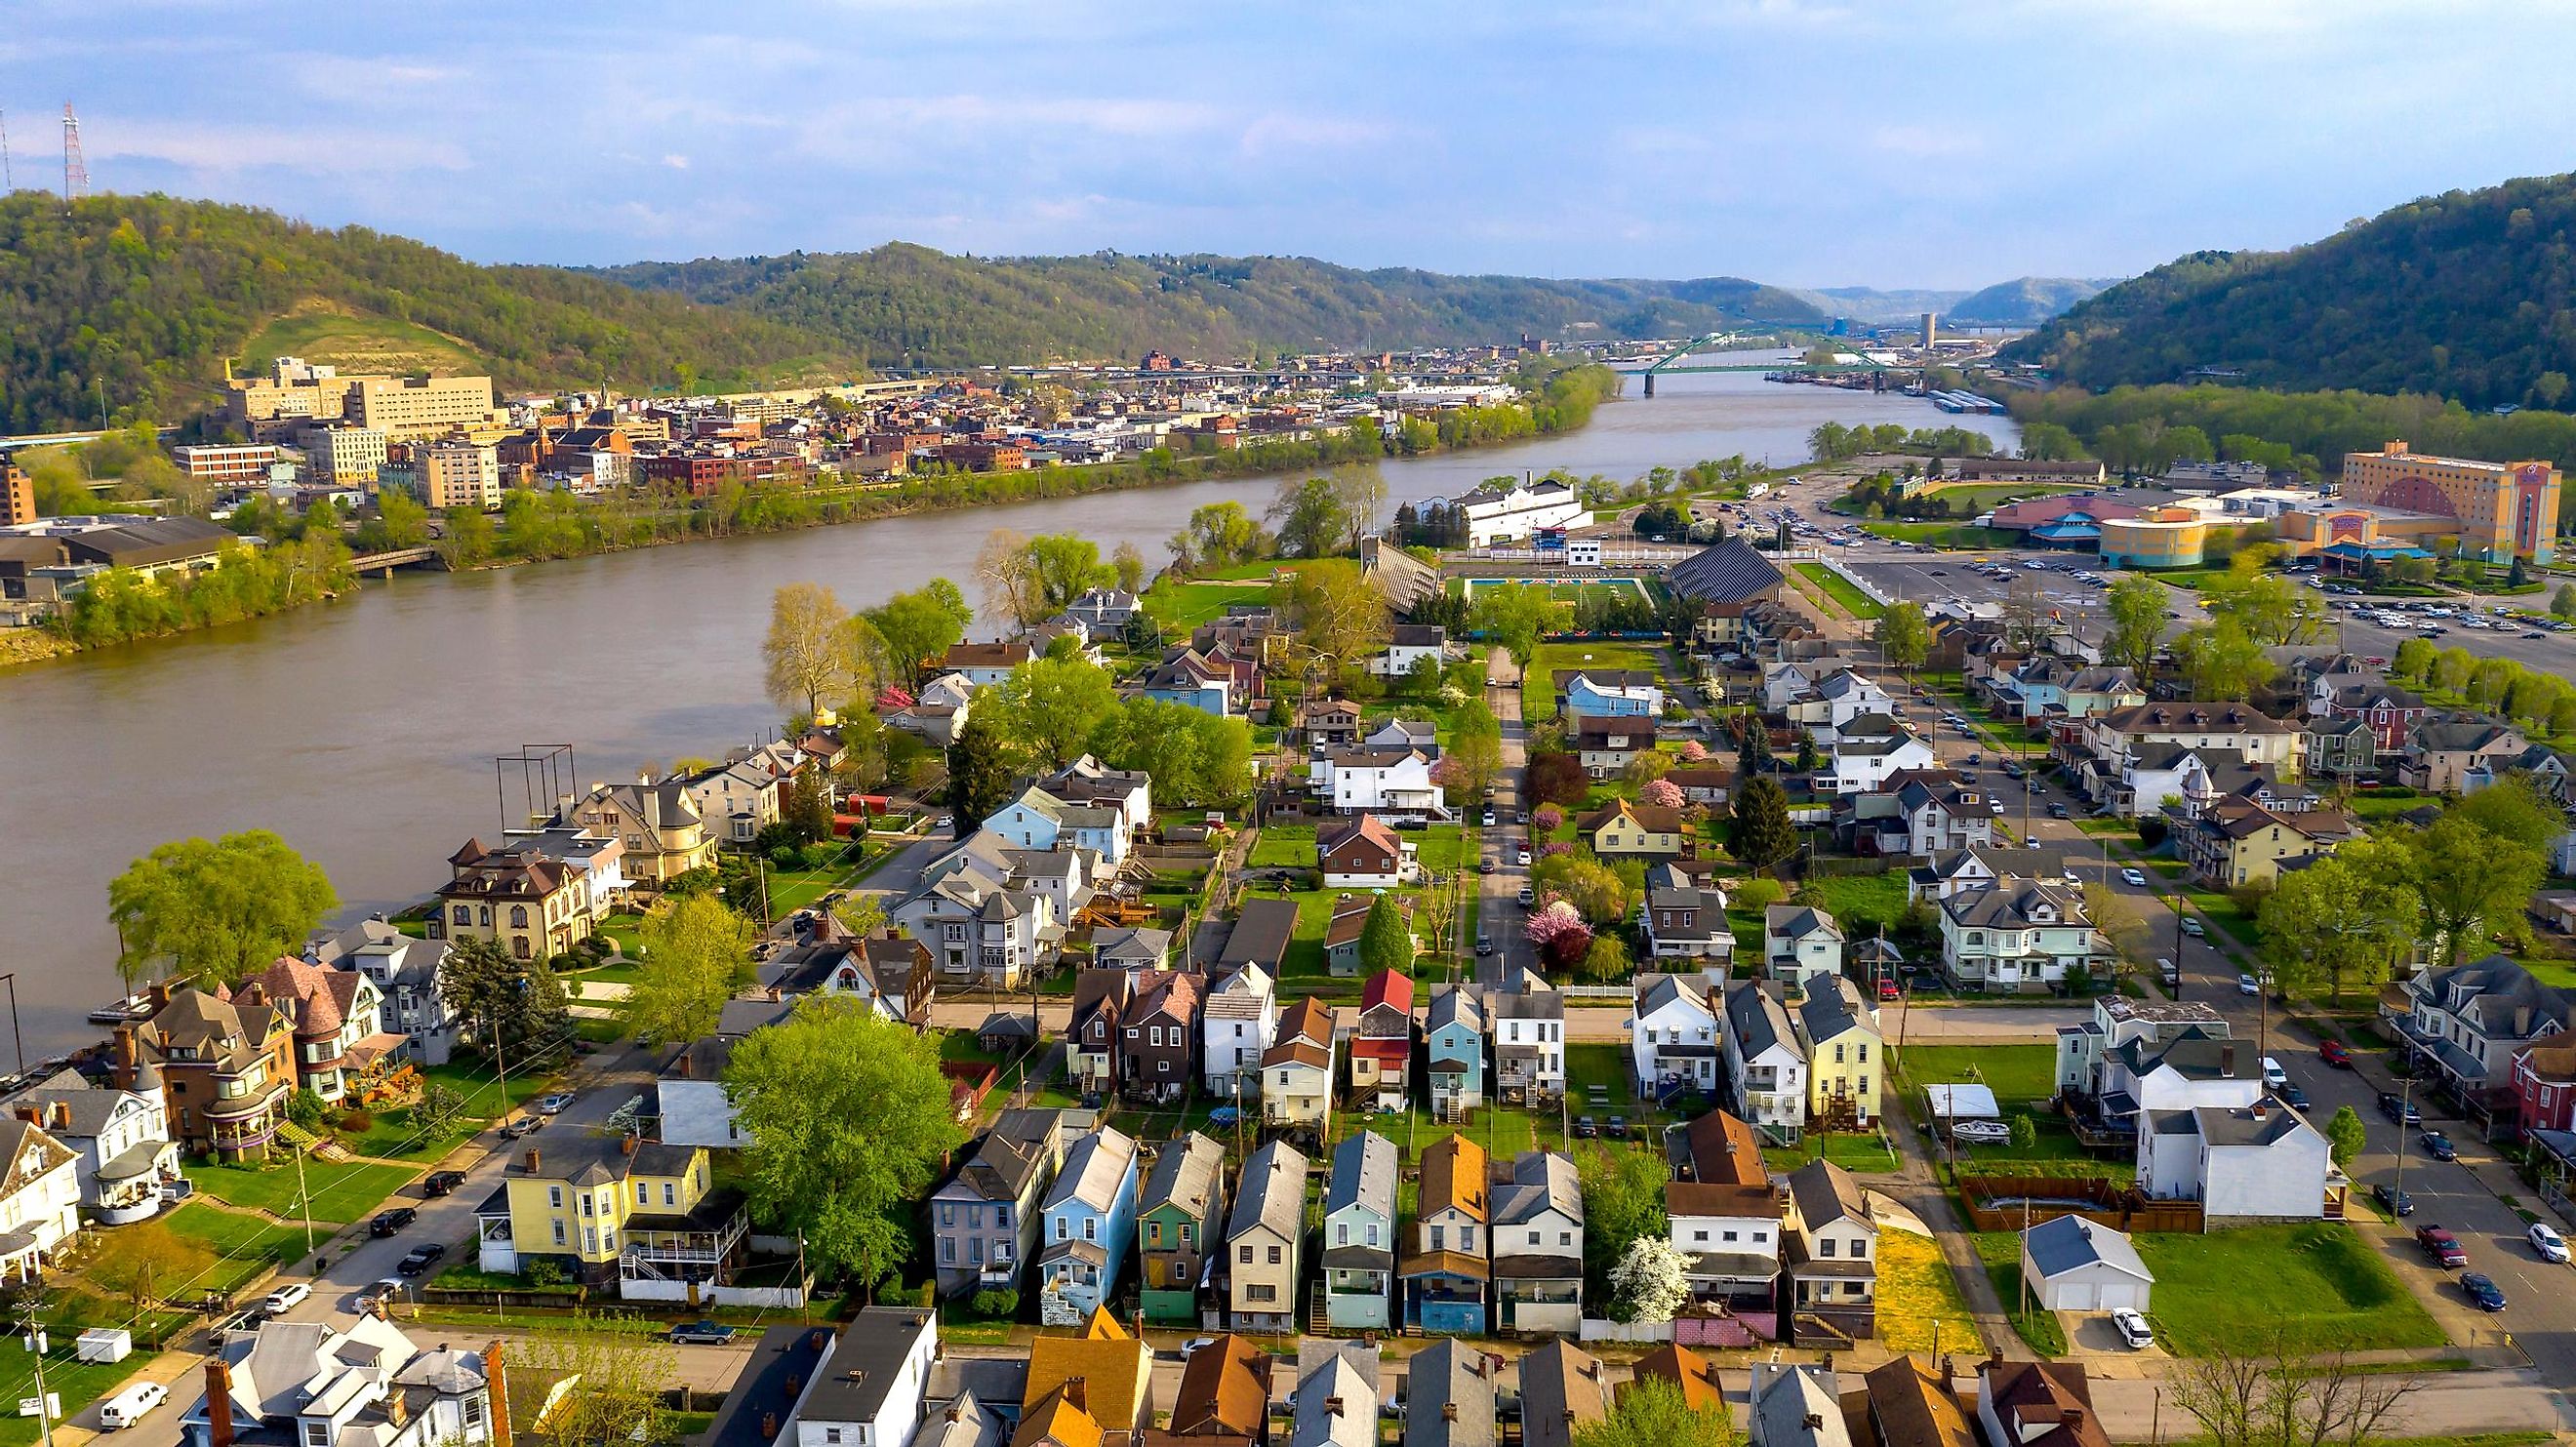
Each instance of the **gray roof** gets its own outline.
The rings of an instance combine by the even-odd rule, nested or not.
[[[1500,1226],[1524,1222],[1552,1209],[1569,1216],[1579,1229],[1584,1221],[1584,1205],[1576,1168],[1571,1158],[1558,1153],[1532,1150],[1515,1157],[1509,1179],[1492,1192],[1491,1224]]]
[[[1794,1029],[1778,993],[1760,981],[1744,980],[1729,985],[1724,1001],[1729,1032],[1739,1043],[1739,1049],[1749,1060],[1776,1046],[1790,1046],[1794,1039]]]
[[[1338,1352],[1299,1382],[1295,1391],[1289,1447],[1373,1447],[1377,1440],[1378,1390],[1345,1354]]]
[[[1756,1363],[1752,1371],[1747,1431],[1750,1441],[1764,1447],[1851,1447],[1852,1439],[1840,1403],[1836,1376],[1832,1368],[1784,1363]]]
[[[1857,986],[1847,978],[1835,976],[1816,980],[1798,1007],[1798,1023],[1806,1040],[1810,1042],[1829,1040],[1857,1026],[1868,1022],[1868,1013]]]
[[[1395,1181],[1396,1167],[1394,1143],[1371,1130],[1340,1141],[1334,1149],[1324,1204],[1328,1213],[1353,1205],[1377,1212],[1392,1223],[1396,1210]]]
[[[1676,564],[1667,574],[1667,585],[1677,594],[1696,603],[1739,603],[1778,589],[1784,574],[1769,560],[1739,537],[1730,537]]]
[[[1402,1438],[1403,1447],[1490,1447],[1497,1441],[1495,1417],[1497,1393],[1495,1374],[1487,1368],[1484,1348],[1446,1337],[1409,1359],[1406,1392],[1407,1409]]]
[[[1229,1241],[1260,1225],[1295,1244],[1302,1234],[1305,1184],[1308,1163],[1303,1154],[1275,1139],[1256,1150],[1245,1162],[1225,1232]]]
[[[1704,992],[1695,980],[1671,974],[1649,973],[1636,976],[1634,984],[1635,992],[1634,1015],[1641,1020],[1673,1003],[1687,1001],[1707,1010],[1708,1002]]]
[[[1275,973],[1295,932],[1298,910],[1293,900],[1249,899],[1243,902],[1235,923],[1218,958],[1218,969],[1210,973],[1225,973],[1223,967],[1239,963],[1257,963]]]
[[[802,1420],[830,1422],[873,1422],[886,1404],[888,1394],[902,1379],[900,1368],[916,1342],[930,1326],[932,1313],[920,1308],[868,1306],[841,1330],[826,1372],[810,1382],[795,1414]]]
[[[1519,1368],[1524,1447],[1568,1447],[1576,1426],[1601,1420],[1607,1412],[1608,1393],[1600,1360],[1557,1337],[1521,1358]]]
[[[1137,1205],[1140,1214],[1170,1203],[1194,1218],[1204,1219],[1221,1196],[1224,1149],[1219,1142],[1195,1130],[1180,1138],[1163,1143],[1156,1151],[1153,1168],[1145,1183]]]
[[[1062,1205],[1077,1203],[1105,1213],[1114,1205],[1122,1181],[1134,1171],[1137,1153],[1135,1139],[1105,1125],[1077,1140],[1068,1153],[1063,1167],[1047,1194],[1042,1209],[1051,1211]]]
[[[1803,1226],[1810,1230],[1846,1216],[1874,1225],[1864,1194],[1849,1173],[1829,1160],[1817,1159],[1800,1167],[1788,1176],[1787,1185]]]
[[[2129,1237],[2117,1229],[2070,1215],[2036,1225],[2023,1233],[2023,1246],[2043,1280],[2098,1263],[2150,1283],[2155,1279],[2139,1257]]]
[[[1961,926],[1981,928],[2024,929],[2042,924],[2033,918],[2035,912],[2050,908],[2056,915],[2049,925],[2089,925],[2080,893],[2074,888],[2005,876],[1989,885],[1954,894],[1942,902],[1944,911]]]
[[[1443,985],[1434,988],[1426,1011],[1425,1032],[1429,1034],[1449,1025],[1462,1024],[1480,1036],[1489,1027],[1476,991],[1471,986]]]
[[[1767,934],[1794,939],[1813,933],[1824,933],[1837,940],[1843,939],[1843,933],[1830,914],[1810,906],[1782,903],[1766,907],[1765,929]]]

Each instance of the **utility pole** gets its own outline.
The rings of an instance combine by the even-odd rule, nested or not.
[[[305,1177],[304,1151],[299,1144],[294,1151],[298,1184],[298,1195],[307,1241],[307,1254],[313,1253],[316,1246],[315,1231],[311,1210],[311,1200]]]
[[[24,1335],[24,1347],[33,1354],[41,1439],[46,1447],[53,1447],[54,1403],[45,1379],[45,1358],[49,1345],[48,1332],[41,1318],[42,1297],[39,1290],[29,1290],[17,1303],[18,1323]]]

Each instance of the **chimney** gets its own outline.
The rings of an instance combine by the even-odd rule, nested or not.
[[[760,1424],[760,1434],[763,1440],[775,1440],[779,1430],[778,1415],[774,1412],[764,1412]]]
[[[2268,1119],[2268,1107],[2267,1100],[2258,1097],[2251,1105],[2248,1112],[2250,1119],[2256,1122],[2262,1122]]]
[[[2221,1075],[2233,1078],[2236,1068],[2236,1047],[2234,1041],[2222,1042],[2221,1055]]]
[[[1341,1396],[1336,1395],[1325,1398],[1323,1409],[1327,1415],[1337,1417],[1344,1414],[1345,1406],[1344,1400]]]
[[[1821,1415],[1811,1413],[1804,1416],[1802,1420],[1802,1428],[1811,1433],[1819,1431],[1823,1425],[1823,1419]]]
[[[49,1128],[57,1130],[68,1130],[71,1124],[68,1102],[60,1099],[55,1099],[48,1102]]]
[[[405,1425],[409,1417],[406,1394],[397,1383],[388,1392],[384,1399],[384,1410],[389,1424],[398,1430]]]
[[[489,1395],[491,1434],[489,1447],[512,1447],[512,1423],[509,1409],[503,1344],[499,1338],[490,1341],[482,1354]]]
[[[684,1049],[678,1057],[675,1063],[676,1072],[681,1079],[693,1079],[693,1061],[691,1052]]]
[[[1063,1386],[1063,1399],[1070,1406],[1088,1413],[1086,1377],[1076,1376],[1068,1379]],[[1339,1399],[1333,1399],[1336,1405]]]
[[[114,1032],[115,1059],[117,1066],[117,1078],[120,1085],[130,1085],[136,1070],[138,1058],[135,1031],[131,1022],[118,1024]]]
[[[824,1349],[830,1338],[830,1332],[822,1328],[818,1328],[808,1334],[808,1348],[819,1352]]]
[[[234,1447],[234,1423],[231,1405],[229,1366],[219,1353],[206,1360],[205,1371],[209,1447]]]
[[[37,1104],[21,1102],[15,1106],[13,1112],[16,1118],[31,1125],[42,1125],[44,1112]]]
[[[1442,1421],[1453,1423],[1458,1420],[1458,1410],[1456,1401],[1447,1401],[1442,1404]]]
[[[635,1156],[638,1146],[639,1138],[637,1134],[630,1132],[621,1137],[621,1150],[623,1155],[630,1157]]]
[[[532,1175],[539,1171],[541,1164],[541,1153],[538,1147],[530,1146],[525,1153],[525,1168]]]

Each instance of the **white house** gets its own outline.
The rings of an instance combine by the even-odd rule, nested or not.
[[[2247,1107],[2148,1112],[2139,1132],[2138,1178],[2150,1200],[2201,1200],[2206,1224],[2320,1219],[2332,1168],[2330,1144],[2296,1112],[2276,1102],[2260,1099]]]
[[[1944,967],[1961,988],[2018,991],[2059,984],[2073,967],[2092,969],[2110,959],[2108,944],[2095,931],[2078,892],[2069,886],[2006,877],[1986,887],[1962,892],[1941,901],[1941,929]]]
[[[2135,999],[2115,994],[2096,997],[2090,1021],[2060,1027],[2057,1032],[2057,1091],[2096,1095],[2107,1093],[2104,1072],[2113,1054],[2137,1039],[2157,1048],[2191,1030],[2212,1039],[2225,1039],[2231,1031],[2227,1021],[2214,1007],[2206,1003]]]
[[[1352,749],[1329,753],[1317,759],[1313,765],[1314,793],[1336,810],[1347,813],[1368,812],[1396,815],[1440,815],[1444,809],[1444,789],[1432,779],[1432,764],[1420,751],[1408,748],[1395,750]]]
[[[147,1219],[161,1209],[161,1185],[180,1178],[177,1147],[171,1138],[163,1089],[157,1070],[147,1057],[133,1063],[132,1089],[93,1085],[75,1070],[64,1070],[4,1102],[10,1113],[31,1114],[44,1132],[77,1155],[76,1177],[79,1206],[95,1220],[112,1225]]]
[[[1717,1066],[1720,1054],[1716,1016],[1697,977],[1641,972],[1634,979],[1630,1028],[1633,1078],[1639,1096],[1652,1096],[1677,1087],[1695,1088],[1712,1096],[1718,1083]]]
[[[1489,990],[1485,1003],[1486,1018],[1495,1048],[1495,1085],[1498,1099],[1520,1103],[1562,1095],[1565,1089],[1565,1023],[1563,995],[1536,974],[1524,971],[1515,988]]]
[[[1724,997],[1722,1053],[1741,1119],[1778,1137],[1794,1137],[1804,1123],[1807,1100],[1807,1062],[1798,1041],[1795,1027],[1779,995],[1759,981],[1745,980],[1728,985]]]
[[[80,1155],[27,1120],[12,1118],[0,1121],[0,1283],[36,1281],[46,1259],[78,1232],[81,1197]]]
[[[1047,851],[1068,847],[1092,850],[1114,868],[1125,861],[1132,843],[1134,824],[1125,810],[1113,804],[1069,804],[1046,789],[1033,785],[981,823],[982,829],[1024,849]]]
[[[2052,1311],[2106,1312],[2121,1309],[2149,1311],[2153,1278],[2125,1232],[2069,1214],[2034,1226],[2021,1233],[2021,1270],[2023,1280],[2031,1285],[2041,1309]]]
[[[1553,480],[1534,482],[1523,480],[1501,488],[1481,487],[1452,501],[1433,499],[1423,504],[1426,508],[1437,505],[1455,509],[1465,518],[1468,547],[1481,548],[1503,542],[1528,540],[1540,529],[1581,527],[1591,522],[1591,515],[1572,486]]]
[[[1830,773],[1834,793],[1846,794],[1875,791],[1892,775],[1904,771],[1933,768],[1936,764],[1935,753],[1927,743],[1899,727],[1866,727],[1882,720],[1868,715],[1840,733],[1831,743]]]
[[[306,1447],[464,1447],[496,1440],[491,1384],[503,1369],[502,1345],[497,1341],[481,1352],[441,1347],[424,1351],[381,1316],[361,1315],[344,1329],[325,1322],[266,1321],[255,1329],[224,1332],[205,1378],[221,1395],[203,1393],[178,1423],[188,1447],[210,1447],[217,1441],[244,1444],[290,1442]],[[534,1422],[552,1399],[542,1397],[519,1405]]]
[[[1664,1186],[1670,1244],[1688,1260],[1686,1274],[1693,1296],[1766,1311],[1772,1308],[1779,1269],[1786,1208],[1783,1192],[1767,1181],[1753,1184],[1672,1181]]]
[[[922,1422],[929,1376],[940,1353],[935,1311],[918,1308],[867,1306],[835,1335],[829,1350],[808,1375],[792,1413],[797,1447],[907,1447]]]
[[[1769,978],[1794,983],[1803,991],[1812,977],[1841,974],[1846,938],[1831,914],[1809,906],[1783,903],[1768,906],[1765,915],[1763,968]]]
[[[1201,1010],[1203,1071],[1207,1095],[1223,1101],[1257,1100],[1260,1092],[1262,1056],[1269,1048],[1277,1023],[1279,1009],[1271,976],[1258,964],[1242,964],[1215,981],[1208,992]]]
[[[1391,627],[1388,648],[1369,663],[1369,671],[1395,679],[1409,678],[1418,664],[1427,661],[1435,671],[1446,664],[1448,642],[1446,628],[1438,625],[1398,624]]]

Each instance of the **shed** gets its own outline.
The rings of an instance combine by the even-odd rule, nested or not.
[[[2148,1311],[2153,1278],[2124,1232],[2071,1214],[2034,1226],[2022,1233],[2020,1269],[2042,1308],[2054,1311],[2104,1312],[2123,1308]]]
[[[1973,1084],[1932,1084],[1925,1089],[1933,1119],[1937,1122],[2000,1119],[1999,1105],[1990,1087]]]

